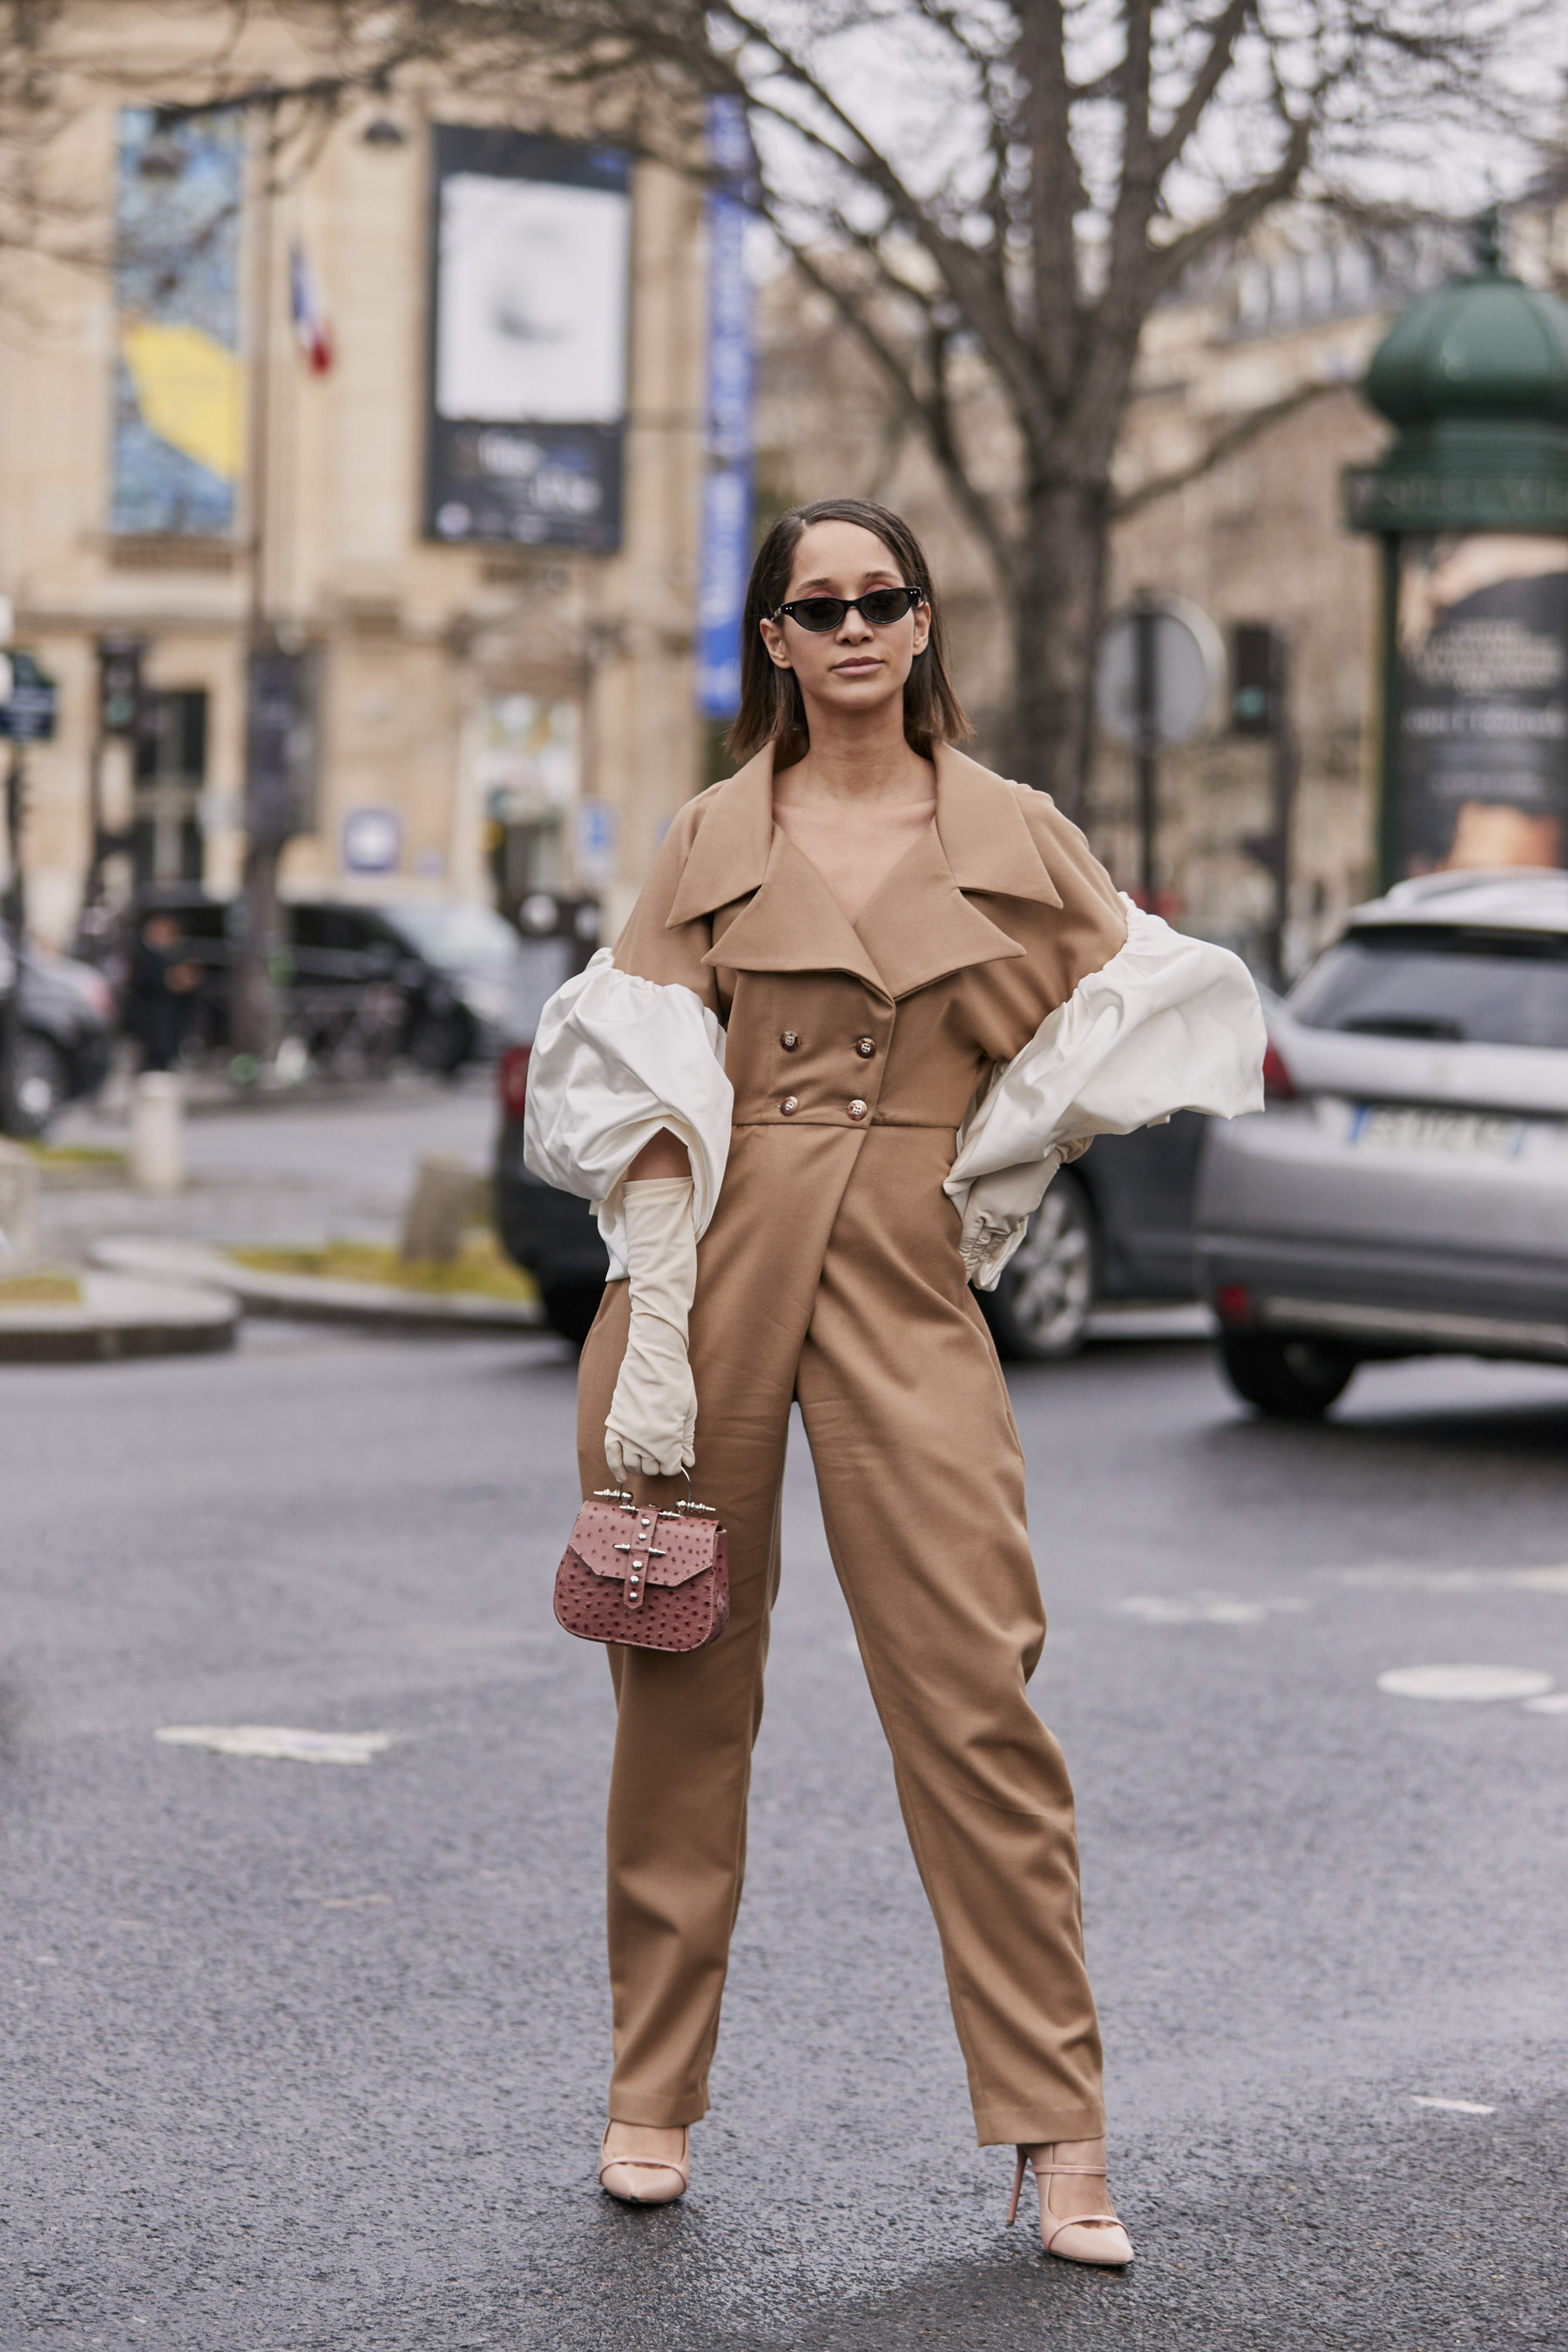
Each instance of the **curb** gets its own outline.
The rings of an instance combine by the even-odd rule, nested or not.
[[[81,1277],[81,1305],[0,1308],[0,1363],[78,1363],[232,1350],[240,1313],[236,1299],[213,1287],[191,1286],[175,1294],[164,1284],[91,1271]]]
[[[388,1286],[270,1274],[239,1265],[220,1252],[205,1244],[127,1236],[107,1238],[90,1246],[90,1264],[151,1284],[221,1292],[244,1313],[426,1334],[550,1338],[542,1307],[478,1297],[426,1296]]]

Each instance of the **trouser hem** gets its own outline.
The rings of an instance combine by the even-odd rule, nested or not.
[[[678,2097],[662,2098],[611,2090],[606,2111],[611,2121],[645,2127],[674,2128],[686,2127],[701,2119],[708,2113],[709,2102],[705,2093]]]
[[[1103,2136],[1106,2128],[1103,2105],[1073,2107],[1004,2108],[975,2110],[977,2144],[983,2147],[995,2145],[1031,2146],[1060,2140],[1095,2139]]]

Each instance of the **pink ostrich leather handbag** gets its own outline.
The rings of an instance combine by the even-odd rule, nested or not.
[[[709,1507],[691,1499],[687,1499],[669,1511],[637,1506],[623,1489],[602,1490],[581,1506],[554,1581],[554,1612],[562,1627],[580,1639],[670,1652],[693,1651],[718,1638],[729,1620],[729,1584],[725,1530]]]

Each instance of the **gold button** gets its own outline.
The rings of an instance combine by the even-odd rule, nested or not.
[[[791,1030],[787,1030],[782,1034],[780,1041],[782,1047],[787,1052],[794,1052],[797,1048],[799,1042],[798,1034]]]
[[[864,1118],[867,1114],[868,1105],[863,1099],[857,1097],[849,1102],[847,1108],[849,1117],[857,1121]]]
[[[875,1040],[868,1036],[861,1036],[855,1041],[855,1050],[861,1058],[868,1059],[873,1056],[876,1049]]]
[[[798,1108],[798,1098],[792,1095],[784,1098],[780,1105],[781,1113],[786,1117],[794,1115]]]

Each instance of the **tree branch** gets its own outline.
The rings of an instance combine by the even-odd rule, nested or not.
[[[1278,424],[1309,407],[1327,394],[1346,389],[1342,383],[1314,379],[1242,417],[1218,433],[1198,457],[1183,466],[1146,479],[1130,491],[1111,498],[1109,511],[1111,521],[1123,521],[1196,481]]]

